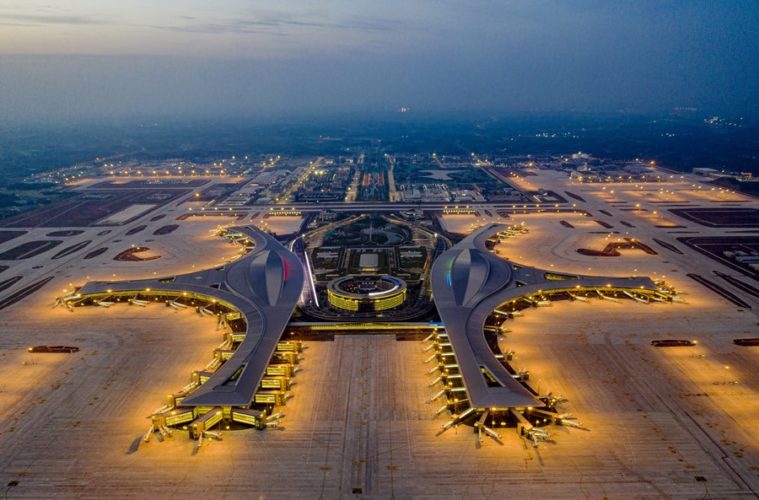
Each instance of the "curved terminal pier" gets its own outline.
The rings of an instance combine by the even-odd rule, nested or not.
[[[151,279],[114,282],[89,282],[68,296],[59,298],[58,302],[70,308],[88,305],[108,307],[120,301],[141,307],[157,301],[175,309],[194,308],[199,314],[217,316],[217,327],[223,330],[223,342],[214,352],[214,357],[205,368],[192,374],[191,382],[175,394],[169,395],[166,404],[152,415],[152,424],[145,436],[146,442],[155,431],[164,436],[171,435],[171,426],[186,429],[192,438],[201,440],[205,437],[218,438],[219,434],[210,429],[222,426],[229,427],[233,422],[262,429],[277,424],[282,415],[274,411],[290,397],[289,388],[303,349],[300,342],[281,341],[282,335],[302,291],[304,274],[299,260],[270,235],[252,227],[234,227],[222,230],[219,234],[251,250],[244,257],[230,264],[188,274]]]
[[[483,432],[496,440],[499,436],[493,427],[516,426],[521,435],[537,443],[548,438],[548,433],[537,427],[552,423],[580,427],[572,416],[559,414],[556,407],[564,399],[550,394],[541,396],[529,384],[529,372],[516,372],[509,363],[512,353],[501,353],[497,341],[490,338],[505,331],[502,320],[518,315],[521,308],[549,306],[552,300],[586,300],[590,295],[611,301],[626,298],[642,302],[672,300],[674,291],[645,277],[618,278],[565,274],[512,263],[493,254],[490,249],[498,238],[511,236],[506,225],[489,224],[467,237],[439,257],[433,266],[431,276],[433,294],[444,328],[432,333],[426,340],[431,343],[426,349],[431,353],[426,361],[436,363],[430,373],[438,375],[431,385],[442,383],[442,388],[430,401],[444,401],[436,414],[451,412],[451,420],[444,424],[440,432],[460,423],[473,425],[481,437]]]

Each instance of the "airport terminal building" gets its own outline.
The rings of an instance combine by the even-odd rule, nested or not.
[[[352,275],[335,279],[328,284],[327,291],[329,303],[335,308],[348,311],[381,311],[395,308],[400,306],[405,302],[407,295],[407,286],[405,281],[399,278],[388,275],[365,275]],[[361,256],[362,261],[367,254]]]
[[[266,428],[277,424],[280,417],[273,408],[283,405],[290,396],[289,388],[302,353],[302,343],[281,339],[302,291],[304,280],[303,268],[295,256],[268,233],[247,226],[225,229],[222,235],[250,250],[244,257],[227,265],[188,274],[151,279],[114,282],[89,282],[62,300],[69,307],[91,305],[108,307],[118,301],[140,306],[157,302],[176,309],[193,308],[200,314],[216,317],[222,340],[208,365],[192,374],[188,385],[169,396],[163,407],[152,414],[152,425],[144,437],[147,441],[153,433],[171,435],[170,426],[186,429],[195,440],[216,436],[211,429],[223,424],[228,428],[233,424]]]
[[[194,308],[198,313],[216,317],[223,339],[207,366],[193,373],[187,386],[169,396],[164,406],[154,413],[145,440],[155,433],[170,435],[172,427],[188,430],[192,438],[218,437],[213,428],[241,425],[262,429],[276,425],[281,417],[276,408],[285,404],[303,349],[301,342],[282,338],[287,326],[308,285],[304,277],[311,271],[290,251],[269,234],[251,227],[231,227],[219,233],[248,252],[236,262],[193,273],[152,279],[115,282],[90,282],[58,301],[70,308],[88,305],[108,307],[120,301],[139,306],[157,302],[175,309]],[[443,401],[436,414],[450,413],[450,420],[442,426],[440,433],[457,424],[472,425],[477,433],[500,439],[496,427],[510,426],[537,443],[548,435],[541,427],[550,423],[579,426],[556,410],[563,398],[537,392],[529,383],[529,373],[516,371],[510,364],[512,353],[499,350],[498,336],[508,330],[503,326],[523,309],[548,305],[554,300],[627,299],[643,302],[672,300],[672,290],[645,277],[615,278],[566,274],[516,264],[497,256],[491,251],[496,240],[516,234],[511,227],[489,223],[441,254],[434,262],[430,273],[430,285],[441,323],[430,324],[431,333],[425,340],[436,383],[442,387],[429,401]],[[378,313],[401,306],[407,298],[406,281],[386,274],[354,274],[333,279],[328,286],[329,305],[348,316],[356,312]],[[372,268],[372,254],[366,254],[361,267]]]
[[[478,432],[487,434],[497,439],[496,427],[516,425],[519,433],[536,441],[547,438],[547,433],[538,427],[552,423],[577,426],[576,422],[564,419],[555,407],[562,399],[552,394],[542,395],[530,385],[528,372],[517,372],[509,362],[513,353],[500,351],[497,336],[507,331],[504,325],[522,309],[546,305],[555,300],[586,300],[589,296],[609,300],[630,299],[642,302],[670,300],[670,291],[645,277],[617,278],[564,274],[516,264],[495,255],[491,250],[494,243],[509,227],[499,224],[489,224],[470,235],[439,257],[433,265],[431,277],[434,300],[444,327],[427,338],[428,361],[436,364],[432,371],[438,373],[442,388],[432,399],[445,401],[438,413],[450,412],[451,420],[443,426],[442,431],[460,423],[473,425]]]

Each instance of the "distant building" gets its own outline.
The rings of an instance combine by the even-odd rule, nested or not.
[[[692,173],[697,175],[706,176],[711,176],[715,174],[718,174],[720,172],[718,170],[711,168],[697,167],[692,169]]]
[[[638,175],[646,174],[655,172],[655,169],[651,166],[646,164],[640,163],[631,163],[624,166],[623,171],[631,174]]]
[[[337,212],[330,210],[325,210],[318,213],[317,219],[322,222],[331,222],[337,220],[339,215]]]
[[[582,152],[572,153],[571,157],[574,161],[579,159],[584,160],[590,159],[592,157],[588,154]]]
[[[361,253],[359,260],[359,267],[362,272],[376,272],[379,264],[379,259],[377,253]]]

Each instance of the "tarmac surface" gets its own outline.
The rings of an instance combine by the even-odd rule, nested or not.
[[[503,444],[487,439],[479,447],[471,427],[460,426],[435,437],[447,417],[432,417],[438,405],[425,403],[435,392],[421,343],[379,334],[336,336],[334,341],[309,341],[281,430],[223,431],[223,439],[197,449],[182,430],[163,442],[140,442],[150,423],[147,417],[209,361],[221,338],[211,318],[156,305],[77,308],[75,312],[50,307],[55,296],[84,281],[169,275],[217,265],[236,255],[239,249],[209,233],[220,223],[242,223],[234,218],[191,218],[170,234],[156,237],[152,233],[188,210],[169,204],[101,237],[102,228],[81,228],[85,232],[65,239],[63,248],[92,239],[86,249],[51,261],[58,249],[11,263],[0,278],[24,277],[2,292],[2,298],[48,276],[54,279],[34,294],[0,312],[0,487],[17,480],[7,498],[197,497],[326,498],[400,498],[753,497],[759,492],[759,347],[735,347],[733,338],[757,336],[758,299],[721,280],[720,284],[753,306],[741,309],[685,275],[695,272],[718,281],[712,270],[737,275],[735,271],[683,245],[655,219],[623,210],[640,203],[651,212],[665,210],[668,199],[689,200],[692,206],[721,206],[729,201],[672,183],[673,194],[657,192],[654,200],[632,187],[569,184],[565,175],[541,170],[529,182],[559,192],[570,190],[587,201],[569,200],[594,217],[564,213],[512,214],[510,218],[456,217],[465,229],[484,222],[526,223],[529,233],[502,242],[498,254],[522,263],[565,272],[627,276],[635,274],[664,278],[682,292],[685,303],[643,305],[632,301],[555,302],[551,307],[531,309],[512,321],[500,347],[516,351],[515,368],[529,370],[533,387],[569,398],[559,409],[574,414],[589,430],[548,427],[553,441],[534,448],[509,428],[499,429]],[[656,250],[658,255],[624,249],[618,258],[579,255],[577,248],[603,249],[612,238],[636,237]],[[131,245],[146,245],[162,258],[143,262],[114,262],[113,256]],[[44,240],[49,228],[28,228],[28,233],[0,244],[0,253],[27,241]],[[725,235],[726,229],[699,226],[668,212],[667,218],[705,237]],[[75,354],[30,354],[27,347],[41,344],[78,346]],[[682,338],[699,341],[694,347],[656,349],[651,339]],[[683,250],[683,256],[651,242],[654,237]],[[81,260],[90,250],[106,246],[109,250],[89,260]],[[148,225],[140,234],[124,235],[137,224]],[[606,230],[592,219],[603,220],[615,227]],[[741,207],[759,207],[758,201],[746,201]],[[149,221],[160,213],[169,214],[163,220]]]

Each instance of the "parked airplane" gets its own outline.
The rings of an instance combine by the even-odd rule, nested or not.
[[[600,290],[596,290],[597,294],[604,300],[612,301],[613,302],[620,302],[616,298],[604,295]]]
[[[571,299],[573,300],[577,300],[582,302],[586,302],[587,303],[589,299],[587,297],[578,295],[570,294],[569,294]]]

